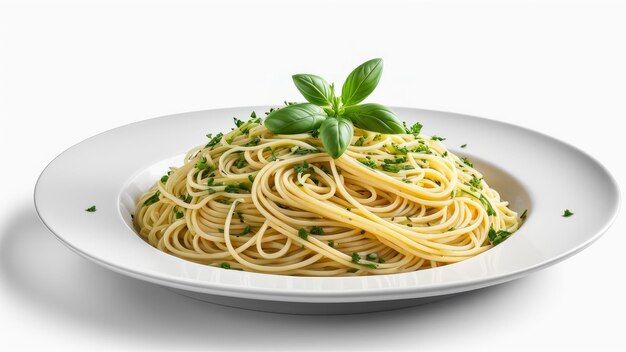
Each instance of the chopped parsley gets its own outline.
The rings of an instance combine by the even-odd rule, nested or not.
[[[207,148],[211,147],[211,151],[218,143],[220,143],[223,137],[223,133],[220,132],[214,137],[213,138],[212,134],[207,134],[207,136],[210,140],[206,146],[204,147]]]
[[[161,177],[160,181],[164,184],[166,183],[169,177],[168,175],[165,175]]]
[[[406,146],[399,146],[398,144],[394,143],[392,143],[392,147],[394,148],[396,152],[406,155],[409,151]]]
[[[313,226],[310,231],[311,234],[319,235],[323,235],[324,233],[324,231],[322,227],[318,226]]]
[[[467,144],[463,144],[459,147],[464,148],[468,147],[467,146]]]
[[[253,138],[247,143],[244,146],[248,147],[253,146],[257,146],[261,140],[262,139],[258,136],[256,136]]]
[[[442,141],[446,140],[446,138],[435,135],[434,134],[431,138],[431,140],[438,141]]]
[[[173,213],[175,214],[175,218],[178,219],[182,218],[184,216],[184,212],[182,211],[178,211],[177,207],[175,206],[173,209]]]
[[[527,216],[528,210],[529,209],[525,209],[522,214],[521,213],[520,219],[525,220]]]
[[[507,239],[512,233],[504,230],[500,230],[496,232],[493,228],[494,227],[490,227],[488,234],[489,239],[492,245],[497,245]]]
[[[477,189],[483,189],[483,187],[481,183],[481,179],[478,179],[473,173],[471,180],[469,181],[469,185]]]
[[[407,162],[407,158],[405,157],[396,157],[392,160],[393,159],[384,159],[384,163],[389,164],[398,164]]]
[[[158,189],[153,195],[144,201],[143,205],[146,206],[153,204],[159,201],[161,192]]]
[[[365,142],[365,138],[364,136],[360,136],[357,140],[354,145],[357,146],[363,146],[364,140]]]
[[[234,122],[236,126],[237,127],[241,127],[244,123],[245,122],[235,117],[233,117]]]
[[[84,210],[87,212],[96,212],[96,210],[97,210],[95,205],[92,205],[92,206]]]
[[[302,163],[304,164],[299,164],[294,166],[294,168],[297,174],[304,173],[309,173],[313,172],[313,168],[306,162]]]
[[[310,153],[318,153],[321,151],[318,149],[310,149],[301,147],[297,147],[297,148],[293,150],[293,154],[300,155],[304,155]]]
[[[252,183],[254,182],[256,175],[248,175],[248,180]]]
[[[333,240],[329,240],[328,242],[328,246],[330,246],[332,248],[336,247],[335,246],[335,242]]]
[[[271,154],[269,158],[270,161],[274,161],[278,160],[278,158],[276,154],[276,151],[272,148],[270,148],[268,147],[271,152]]]
[[[366,256],[367,261],[368,260],[373,261],[377,259],[378,257],[377,253],[371,253]]]
[[[373,141],[378,141],[382,139],[382,135],[381,134],[377,134],[373,139]]]
[[[364,165],[372,169],[375,169],[376,167],[376,163],[374,160],[368,159],[357,159],[357,161],[358,161]]]
[[[203,170],[209,168],[209,166],[207,163],[207,159],[206,157],[202,157],[197,163],[196,161],[195,168],[199,170]]]
[[[226,262],[222,262],[220,265],[221,268],[226,269],[231,269],[231,265],[230,264]]]
[[[212,188],[208,188],[208,194],[211,195],[216,193],[216,190]]]
[[[378,259],[378,261],[380,264],[384,264],[386,262],[384,258],[383,259],[382,257]]]
[[[227,193],[242,193],[242,191],[249,191],[249,187],[244,183],[229,183],[231,184],[227,184],[224,190]]]
[[[448,151],[445,151],[442,155],[443,157],[447,157],[448,155]]]
[[[418,153],[422,153],[431,154],[429,147],[423,144],[418,145],[418,146],[411,150],[411,152]]]
[[[373,269],[377,269],[378,268],[378,264],[372,263],[361,263],[361,257],[357,252],[353,252],[351,256],[351,260],[353,263],[360,264]],[[369,259],[371,255],[376,255],[376,257],[378,256],[374,253],[372,253],[367,255],[368,260],[372,260],[374,259]]]
[[[243,153],[241,153],[239,157],[235,162],[235,166],[240,169],[244,167],[249,164],[245,158],[245,154]]]
[[[251,232],[251,228],[249,224],[245,224],[247,225],[244,228],[244,229],[240,235],[241,236],[245,235]]]
[[[466,157],[462,157],[461,160],[465,165],[472,167],[474,166],[472,162]]]
[[[496,214],[496,213],[491,204],[483,194],[480,194],[479,200],[487,210],[487,214],[491,216],[495,216]]]
[[[190,195],[182,195],[178,197],[186,203],[190,203],[192,199],[192,196]]]
[[[409,170],[414,168],[409,165],[399,165],[383,163],[384,164],[381,164],[382,169],[388,172],[397,173],[402,170]]]
[[[561,216],[565,217],[569,217],[575,214],[568,209],[565,209],[563,215]]]
[[[421,123],[417,122],[413,124],[410,128],[408,126],[407,128],[406,122],[403,122],[404,127],[407,134],[413,134],[415,138],[416,137],[419,135],[423,126]]]
[[[308,234],[305,228],[300,228],[298,231],[298,236],[304,240],[308,240]]]

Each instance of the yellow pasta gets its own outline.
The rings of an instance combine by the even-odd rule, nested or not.
[[[209,144],[196,147],[189,151],[182,166],[175,168],[139,197],[134,216],[134,225],[141,237],[157,249],[186,260],[218,267],[272,274],[311,276],[340,276],[402,273],[462,261],[491,248],[495,236],[507,236],[521,226],[519,217],[482,178],[468,160],[461,159],[447,150],[440,140],[422,135],[405,134],[387,135],[356,129],[351,144],[343,155],[335,160],[325,152],[318,138],[310,134],[275,135],[264,127],[260,119],[252,119],[223,136],[214,136]]]

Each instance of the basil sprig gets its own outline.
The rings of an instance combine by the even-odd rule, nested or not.
[[[326,151],[335,159],[341,156],[350,144],[355,126],[369,131],[388,134],[396,134],[407,133],[399,119],[391,109],[382,105],[373,103],[357,105],[367,98],[373,91],[379,83],[382,73],[383,59],[372,59],[360,65],[350,73],[343,85],[341,95],[336,97],[334,84],[330,84],[321,77],[310,74],[297,74],[292,77],[297,88],[308,102],[290,105],[272,111],[265,120],[264,124],[270,131],[276,134],[293,134],[313,132],[319,130],[319,137]]]
[[[378,84],[382,74],[383,64],[383,59],[373,59],[364,63],[351,72],[344,83],[341,96],[343,103],[348,106],[357,104],[361,102],[371,94]]]
[[[341,116],[336,118],[327,118],[321,124],[319,136],[328,153],[335,159],[339,157],[346,150],[350,143],[354,131],[353,124],[351,120]]]
[[[292,105],[272,111],[265,120],[264,125],[271,131],[278,134],[294,134],[306,132],[318,129],[327,116],[324,110],[319,106],[309,103],[301,103]]]

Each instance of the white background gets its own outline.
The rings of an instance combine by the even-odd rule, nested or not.
[[[605,350],[624,348],[624,257],[626,216],[622,216],[597,243],[565,262],[515,282],[417,308],[367,315],[326,317],[287,316],[238,310],[190,300],[162,288],[118,275],[78,257],[53,238],[36,217],[32,199],[34,183],[46,164],[71,145],[110,128],[165,114],[229,106],[275,104],[299,98],[289,75],[304,72],[316,73],[339,83],[352,68],[369,58],[383,57],[387,66],[372,102],[466,113],[534,128],[584,149],[607,166],[626,189],[624,121],[626,117],[626,7],[616,2],[501,1],[497,2],[399,1],[236,2],[224,3],[162,2],[78,3],[0,5],[0,149],[2,190],[0,194],[0,340],[2,345],[22,348],[88,350],[232,349],[237,350],[456,350],[487,351],[553,349]],[[592,179],[579,187],[595,187]],[[207,131],[189,131],[190,136]]]

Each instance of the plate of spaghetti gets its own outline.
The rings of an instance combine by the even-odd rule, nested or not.
[[[59,239],[78,254],[117,272],[168,287],[188,296],[223,305],[277,312],[316,314],[354,313],[400,308],[512,280],[555,263],[582,250],[605,232],[616,216],[620,194],[615,180],[603,166],[580,150],[536,131],[491,120],[452,113],[362,103],[379,81],[383,60],[373,59],[356,68],[347,78],[339,95],[334,86],[316,75],[294,75],[293,80],[307,102],[199,111],[156,118],[110,130],[75,145],[53,160],[40,176],[35,191],[36,208],[43,222]]]

